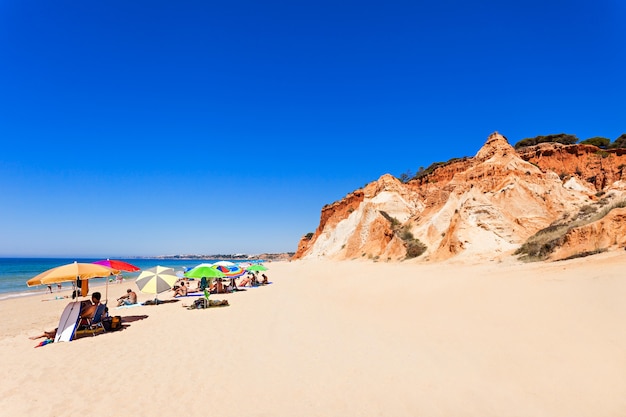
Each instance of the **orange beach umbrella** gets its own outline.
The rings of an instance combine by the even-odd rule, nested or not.
[[[81,263],[75,262],[73,263],[64,265],[47,270],[28,280],[27,283],[28,287],[39,285],[45,285],[55,283],[74,281],[78,279],[87,279],[99,277],[106,277],[118,273],[120,271],[100,265],[89,263]]]

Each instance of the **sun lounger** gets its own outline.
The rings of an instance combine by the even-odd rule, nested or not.
[[[102,303],[97,306],[97,307],[92,318],[84,318],[87,323],[79,327],[77,332],[85,330],[83,331],[91,332],[92,336],[95,336],[97,332],[102,331],[102,332],[106,331],[103,325],[102,321],[105,316],[106,305]]]

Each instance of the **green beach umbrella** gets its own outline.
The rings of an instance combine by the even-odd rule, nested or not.
[[[194,268],[186,272],[185,272],[184,276],[190,278],[202,278],[204,277],[208,279],[217,278],[225,278],[226,276],[224,273],[208,264],[201,264]]]
[[[260,271],[264,271],[268,270],[268,268],[260,264],[255,264],[246,268],[246,271],[256,271],[256,272]]]

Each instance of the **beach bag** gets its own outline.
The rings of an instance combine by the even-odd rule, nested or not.
[[[121,321],[121,316],[113,316],[115,317],[111,317],[111,321],[110,328],[111,331],[117,330],[121,328],[122,320]]]
[[[104,317],[102,320],[102,324],[106,332],[107,331],[111,331],[112,325],[112,317]]]

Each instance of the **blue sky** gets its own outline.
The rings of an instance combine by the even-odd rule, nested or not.
[[[512,144],[524,138],[564,132],[584,139],[599,135],[613,140],[626,131],[626,39],[623,26],[626,8],[621,1],[312,1],[45,1],[3,0],[0,4],[0,256],[75,256],[116,257],[138,255],[294,252],[301,236],[316,229],[322,208],[387,173],[397,176],[450,158],[475,155],[491,132],[500,131]]]

